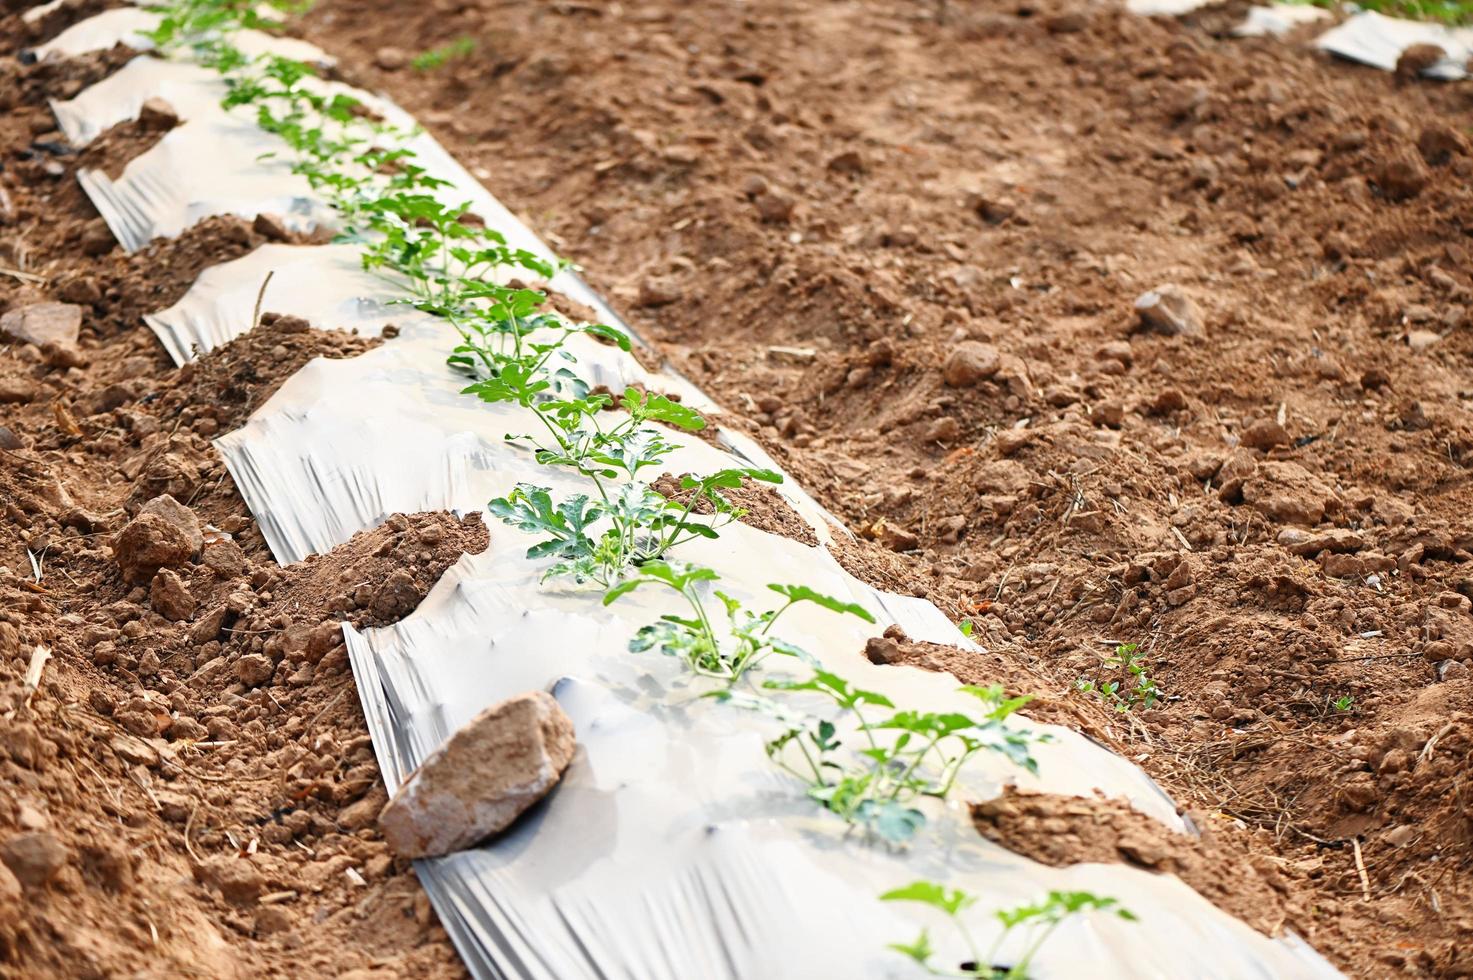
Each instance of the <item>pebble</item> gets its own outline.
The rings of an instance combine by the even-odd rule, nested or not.
[[[998,350],[992,345],[976,341],[963,341],[950,352],[942,366],[943,379],[950,387],[965,387],[996,375],[1001,366],[1001,356]]]
[[[1142,328],[1172,335],[1199,336],[1204,333],[1203,322],[1196,306],[1180,287],[1174,284],[1164,284],[1143,294],[1135,300],[1134,307]]]
[[[378,49],[374,55],[374,64],[383,71],[397,71],[405,67],[409,61],[409,57],[403,49],[392,46],[386,46]]]
[[[1418,76],[1424,71],[1434,66],[1447,57],[1446,51],[1438,45],[1427,43],[1412,44],[1403,50],[1396,63],[1395,74],[1405,78],[1413,78]]]
[[[789,221],[795,208],[795,203],[792,198],[773,190],[769,189],[759,193],[754,197],[753,202],[762,220],[767,223],[785,223]]]
[[[14,836],[0,845],[0,859],[19,882],[29,888],[42,887],[52,880],[68,861],[69,851],[51,832],[35,831]]]
[[[265,212],[261,212],[256,215],[252,223],[252,230],[271,241],[278,242],[287,240],[290,236],[290,230],[281,216]]]
[[[179,575],[171,569],[163,568],[152,579],[150,596],[152,608],[167,619],[174,622],[189,620],[195,611],[197,603]]]
[[[1240,434],[1240,444],[1248,448],[1263,450],[1267,451],[1276,447],[1292,445],[1293,440],[1283,425],[1272,419],[1256,421]]]
[[[488,707],[457,732],[410,774],[380,815],[379,824],[389,848],[401,858],[433,857],[461,850],[503,830],[553,788],[572,759],[577,746],[573,723],[550,694],[533,690]]]
[[[247,687],[256,687],[267,683],[272,677],[275,671],[275,666],[271,659],[261,654],[254,653],[241,656],[235,663],[235,672],[238,679]]]
[[[637,305],[643,307],[653,307],[667,305],[680,299],[681,295],[680,291],[673,278],[661,276],[651,276],[643,279],[640,284],[637,300]]]
[[[186,533],[157,514],[145,512],[126,525],[113,540],[113,554],[125,581],[132,584],[149,583],[160,568],[182,566],[190,560],[194,550]]]
[[[36,396],[36,389],[34,385],[24,379],[11,377],[12,378],[0,378],[0,404],[11,403],[30,403]]]
[[[412,577],[405,569],[398,569],[389,575],[373,593],[368,605],[371,614],[381,620],[396,620],[411,613],[418,605],[423,597],[415,585]]]
[[[958,421],[953,417],[947,415],[931,421],[925,432],[924,441],[933,442],[949,443],[955,441],[960,436],[960,427]]]
[[[1375,181],[1384,196],[1390,201],[1404,201],[1417,196],[1428,184],[1430,176],[1419,155],[1403,150],[1394,153],[1383,159],[1376,170]]]
[[[1432,166],[1441,166],[1447,164],[1453,156],[1469,154],[1469,143],[1454,127],[1442,122],[1437,122],[1424,127],[1418,136],[1417,147],[1425,162]]]
[[[180,118],[173,106],[162,97],[153,96],[146,99],[142,104],[137,118],[140,128],[146,131],[162,132],[170,130],[179,124]]]

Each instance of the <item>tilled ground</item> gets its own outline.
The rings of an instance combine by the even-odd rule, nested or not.
[[[390,92],[560,249],[864,539],[843,560],[876,584],[933,598],[991,649],[981,658],[893,637],[868,652],[1042,695],[1034,715],[1079,726],[1142,762],[1204,828],[1202,843],[1174,840],[1112,804],[1018,796],[976,809],[978,831],[1045,862],[1116,860],[1175,874],[1263,931],[1292,927],[1353,975],[1469,975],[1470,885],[1473,617],[1468,491],[1473,163],[1465,131],[1473,88],[1426,84],[1332,62],[1291,43],[1220,38],[1228,10],[1157,22],[1094,6],[799,1],[720,4],[323,3],[306,20],[303,34],[343,58],[348,79]],[[81,195],[43,99],[76,90],[126,57],[121,51],[64,66],[7,64],[0,78],[0,312],[48,298],[85,307],[79,349],[0,346],[0,566],[1,766],[20,797],[0,803],[0,846],[27,848],[22,912],[0,916],[0,969],[26,973],[450,974],[461,969],[408,871],[388,859],[371,818],[382,795],[334,623],[397,620],[461,551],[483,547],[485,530],[433,514],[399,519],[311,563],[276,569],[208,439],[235,426],[310,355],[353,356],[372,342],[280,319],[176,372],[137,316],[176,300],[202,266],[241,254],[277,229],[220,220],[133,257],[122,256]],[[174,571],[114,559],[112,537],[163,493],[198,515],[200,546]],[[1117,714],[1072,688],[1123,642],[1138,643],[1167,701],[1151,711]],[[1172,282],[1198,307],[1200,335],[1140,331],[1132,301]],[[116,168],[151,142],[137,127],[111,134],[83,163]],[[406,57],[468,35],[476,51],[428,72],[405,67]],[[35,642],[57,653],[28,709],[21,679]],[[0,54],[31,42],[14,18],[0,23]]]

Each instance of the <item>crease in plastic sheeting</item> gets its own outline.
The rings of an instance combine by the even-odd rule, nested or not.
[[[1316,46],[1339,56],[1388,71],[1394,71],[1401,54],[1415,44],[1430,44],[1442,48],[1446,57],[1421,73],[1425,76],[1451,82],[1468,77],[1466,66],[1473,54],[1473,28],[1450,28],[1440,25],[1388,17],[1373,11],[1361,11],[1316,38]]]

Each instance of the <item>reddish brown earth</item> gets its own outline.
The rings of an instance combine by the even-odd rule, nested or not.
[[[1178,874],[1261,929],[1293,928],[1353,976],[1468,976],[1472,926],[1473,575],[1469,575],[1473,224],[1472,87],[1409,82],[1273,41],[1226,39],[1222,12],[1160,22],[1093,5],[760,0],[737,5],[322,2],[301,29],[341,58],[347,78],[391,93],[631,315],[633,323],[861,536],[841,560],[880,586],[927,596],[975,626],[986,656],[891,637],[869,653],[1039,695],[1036,716],[1082,728],[1143,764],[1206,831],[1200,845],[1165,836],[1109,804],[1033,799],[978,812],[979,830],[1046,862],[1117,860]],[[174,301],[201,267],[242,253],[263,239],[244,225],[219,222],[130,258],[113,248],[74,183],[44,106],[125,59],[117,52],[79,64],[0,68],[0,313],[45,298],[85,306],[79,356],[1,343],[0,492],[0,768],[19,798],[0,801],[0,849],[21,838],[36,877],[17,900],[0,880],[0,971],[62,976],[122,973],[452,975],[461,969],[406,867],[390,861],[367,813],[381,798],[355,692],[328,624],[400,617],[460,552],[484,546],[484,530],[421,514],[290,570],[276,569],[208,439],[236,425],[308,356],[360,353],[368,340],[273,325],[176,372],[137,316]],[[125,584],[109,542],[143,503],[166,492],[228,535],[140,585]],[[1123,642],[1138,643],[1165,701],[1151,710],[1115,713],[1073,687]],[[1180,286],[1201,314],[1198,336],[1140,330],[1132,301],[1166,282]],[[464,35],[477,51],[436,71],[380,70],[385,46],[413,54]],[[86,165],[119,167],[151,137],[121,127]],[[35,643],[55,653],[27,707],[21,681]],[[393,568],[410,574],[375,619],[372,589]],[[39,39],[0,19],[0,54]],[[782,532],[790,516],[777,507],[753,519]],[[46,556],[37,585],[25,549]]]

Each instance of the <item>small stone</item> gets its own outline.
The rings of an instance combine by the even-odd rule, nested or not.
[[[12,377],[10,378],[0,378],[0,404],[11,403],[17,403],[24,404],[33,401],[36,396],[36,387],[25,379]]]
[[[1396,847],[1402,847],[1411,842],[1416,836],[1416,829],[1409,825],[1399,825],[1384,835],[1383,840],[1386,844]]]
[[[660,276],[649,276],[640,281],[637,305],[643,307],[654,307],[666,305],[678,301],[682,295],[673,278]]]
[[[82,308],[74,303],[44,302],[29,305],[12,310],[0,317],[0,332],[23,342],[33,344],[39,347],[51,343],[63,348],[75,349],[78,341],[82,315]]]
[[[104,255],[113,250],[116,244],[116,239],[104,221],[99,219],[86,226],[81,239],[80,246],[83,253],[88,256],[95,257]]]
[[[1168,388],[1161,391],[1149,404],[1149,411],[1151,415],[1162,416],[1186,409],[1189,405],[1186,396],[1179,388]]]
[[[1057,14],[1047,18],[1044,22],[1045,29],[1051,34],[1068,34],[1081,32],[1087,28],[1089,21],[1087,16],[1084,12],[1075,10]]]
[[[16,450],[25,448],[26,443],[13,430],[6,426],[0,424],[0,449],[7,450]]]
[[[1133,363],[1133,349],[1128,341],[1113,341],[1103,345],[1096,350],[1095,355],[1097,360],[1106,361],[1114,360],[1128,367]]]
[[[180,124],[180,117],[171,104],[161,97],[153,96],[145,100],[141,105],[138,117],[138,125],[145,131],[165,132]]]
[[[1278,535],[1278,543],[1288,549],[1292,554],[1309,557],[1314,557],[1323,552],[1349,553],[1361,550],[1366,545],[1363,536],[1354,530],[1336,528],[1323,531],[1307,531],[1297,528],[1284,528]]]
[[[248,906],[254,904],[265,889],[265,877],[246,857],[238,857],[233,856],[208,858],[199,871],[200,876],[220,890],[225,901],[238,906]]]
[[[89,362],[87,358],[74,347],[66,346],[53,342],[47,342],[41,346],[41,354],[46,365],[59,370],[86,366]]]
[[[294,919],[290,911],[278,905],[271,905],[260,909],[256,914],[253,925],[253,931],[256,936],[261,937],[271,936],[290,931],[294,924]]]
[[[205,726],[196,720],[185,716],[180,716],[171,720],[168,730],[169,737],[176,740],[202,741],[208,738],[208,731]]]
[[[1142,328],[1172,335],[1199,336],[1203,334],[1204,328],[1200,315],[1195,305],[1179,286],[1172,284],[1165,284],[1143,294],[1135,300],[1134,307]]]
[[[896,552],[907,552],[919,549],[920,543],[918,536],[912,532],[889,522],[880,520],[874,528],[874,535],[885,547]]]
[[[1239,443],[1248,448],[1267,451],[1276,447],[1292,445],[1293,440],[1282,424],[1267,418],[1254,423],[1242,432]]]
[[[252,230],[271,241],[279,242],[287,240],[290,236],[290,231],[283,218],[275,214],[261,212],[256,215],[252,223]]]
[[[272,677],[275,671],[275,666],[269,657],[254,653],[241,656],[236,662],[235,667],[236,677],[247,687],[258,687],[268,682]]]
[[[110,746],[115,754],[126,763],[154,768],[160,764],[160,757],[157,750],[142,738],[117,733],[110,741]]]
[[[1326,577],[1351,579],[1358,578],[1365,574],[1365,565],[1361,558],[1351,554],[1331,553],[1326,554],[1321,562]]]
[[[865,169],[864,161],[858,151],[850,150],[839,153],[827,162],[827,169],[833,172],[854,175],[862,174]]]
[[[1466,154],[1470,151],[1468,142],[1453,126],[1440,122],[1436,122],[1424,127],[1418,136],[1417,147],[1425,162],[1432,166],[1440,166],[1448,164],[1453,156]]]
[[[1091,418],[1096,424],[1113,429],[1121,428],[1125,418],[1126,410],[1124,402],[1118,399],[1109,399],[1096,403],[1091,409]]]
[[[403,569],[398,569],[389,575],[373,593],[368,605],[369,612],[378,619],[384,621],[397,620],[411,613],[418,605],[422,597],[409,573]]]
[[[1001,224],[1014,216],[1018,210],[1015,203],[1009,199],[980,194],[974,194],[968,200],[968,205],[984,222],[994,225]]]
[[[996,432],[994,439],[994,443],[1000,456],[1009,457],[1015,454],[1034,440],[1034,431],[1027,429],[1004,429]]]
[[[1414,352],[1421,352],[1426,350],[1440,342],[1442,338],[1439,333],[1427,330],[1416,329],[1408,331],[1406,335],[1406,341],[1410,349]]]
[[[1408,151],[1398,151],[1383,159],[1376,173],[1375,180],[1383,195],[1390,201],[1403,201],[1417,196],[1428,184],[1430,176],[1420,157]]]
[[[950,352],[942,366],[942,373],[946,384],[952,387],[963,387],[972,385],[981,380],[993,377],[1001,368],[1001,354],[993,345],[975,341],[963,341]]]
[[[340,829],[349,833],[371,826],[385,806],[388,801],[387,793],[382,786],[375,786],[367,794],[357,801],[342,808],[338,813],[337,824]]]
[[[865,654],[870,662],[877,665],[885,665],[893,663],[898,659],[900,651],[899,645],[896,640],[883,636],[870,638],[866,643]]]
[[[932,442],[949,443],[954,441],[960,436],[960,427],[958,422],[953,416],[944,416],[932,421],[928,426],[923,441]]]
[[[150,596],[152,608],[167,619],[176,622],[187,620],[194,614],[197,603],[178,574],[171,569],[163,568],[152,579]]]
[[[576,750],[575,726],[550,694],[538,691],[519,695],[485,709],[433,753],[405,780],[378,820],[389,848],[402,859],[443,855],[472,845],[504,829],[557,784]]]
[[[149,500],[140,507],[139,516],[150,514],[158,516],[179,529],[188,541],[193,554],[200,551],[204,544],[203,531],[197,516],[190,508],[180,503],[171,495],[165,494]]]
[[[183,531],[156,514],[141,514],[120,531],[112,543],[114,557],[126,582],[133,584],[149,582],[161,567],[178,567],[188,562],[193,553],[189,540]]]
[[[29,888],[41,887],[50,882],[68,861],[69,851],[51,832],[37,831],[13,836],[0,847],[0,859],[20,883]]]
[[[1401,52],[1395,67],[1395,74],[1404,78],[1415,78],[1445,59],[1448,55],[1442,47],[1428,43],[1412,44]]]
[[[409,58],[404,50],[393,46],[380,47],[375,53],[374,58],[375,65],[382,70],[391,72],[401,70],[409,63]]]
[[[776,191],[768,189],[756,195],[753,202],[762,220],[767,223],[785,223],[789,221],[793,213],[795,206],[793,199]]]

